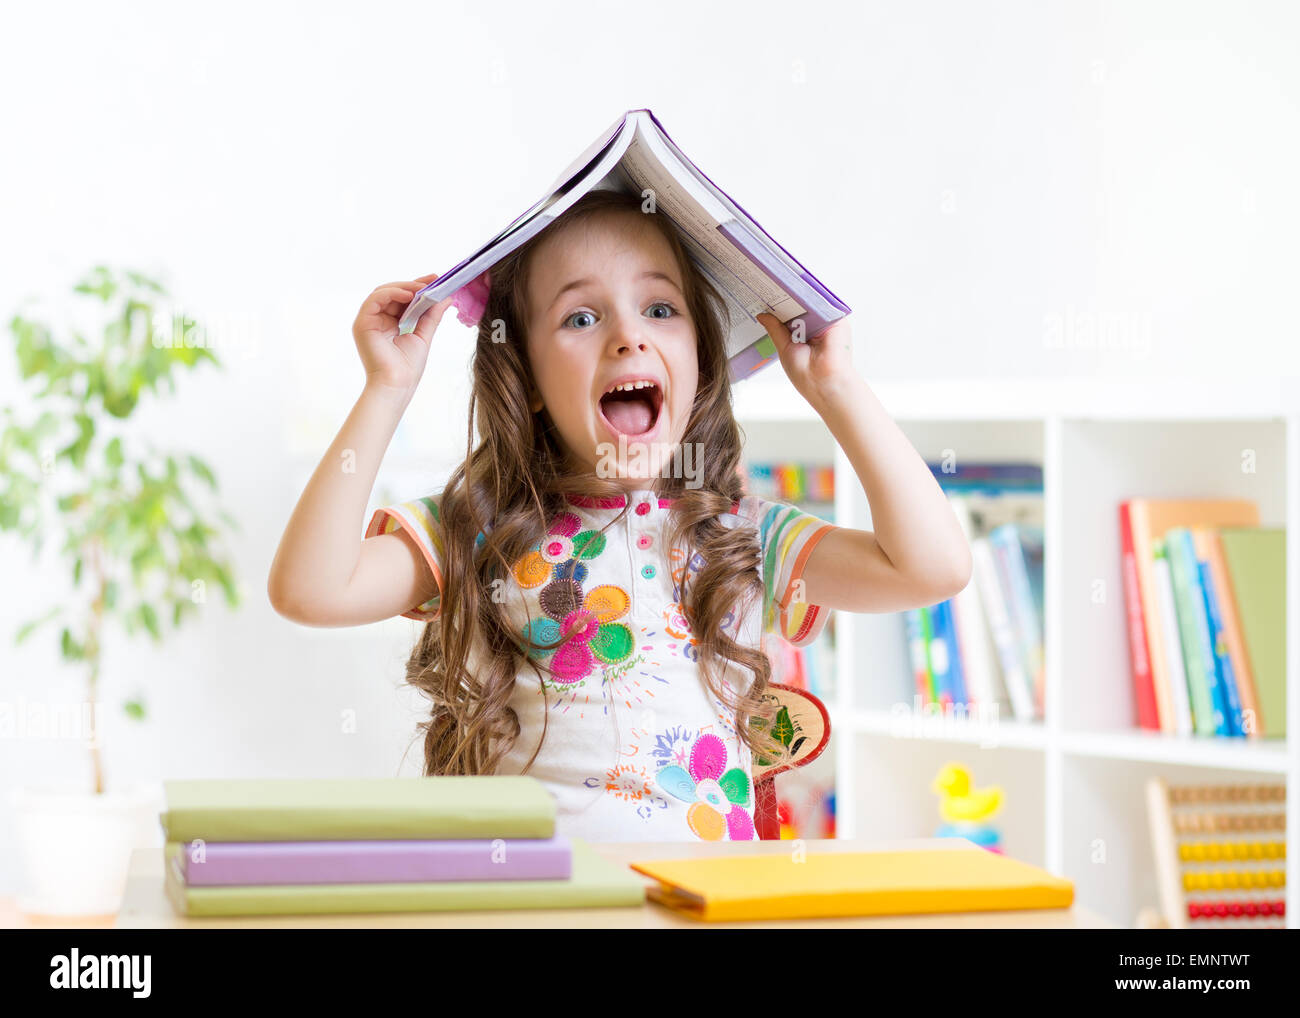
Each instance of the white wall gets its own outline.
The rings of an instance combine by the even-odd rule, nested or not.
[[[401,620],[353,631],[303,630],[275,616],[264,595],[268,564],[304,481],[358,394],[361,378],[349,324],[375,285],[449,268],[533,201],[578,151],[625,109],[648,105],[701,167],[853,308],[861,369],[872,377],[1300,372],[1296,301],[1300,106],[1296,8],[1283,3],[773,3],[726,5],[317,3],[201,7],[166,4],[25,6],[7,12],[0,44],[0,310],[6,318],[26,296],[62,297],[83,270],[100,261],[162,275],[183,308],[216,325],[225,371],[203,370],[137,425],[160,446],[201,453],[218,469],[225,504],[244,525],[231,547],[248,600],[236,614],[218,604],[162,647],[110,638],[104,659],[109,703],[143,690],[155,720],[140,729],[108,713],[109,784],[161,777],[418,773],[419,745],[403,760],[420,702],[397,688],[416,624]],[[65,592],[57,560],[36,566],[11,538],[0,536],[0,701],[77,697],[77,675],[59,664],[49,631],[15,650],[7,632]],[[464,369],[469,333],[448,320],[439,335],[447,361],[429,371],[383,475],[387,495],[408,497],[441,473],[464,442]],[[0,739],[0,779],[84,780],[84,756],[76,745]],[[0,896],[15,891],[19,875],[8,805],[0,805]],[[780,398],[796,398],[774,367],[760,383]],[[1089,325],[1106,328],[1112,348],[1082,347]],[[0,361],[6,403],[16,386],[8,353]],[[358,733],[341,734],[339,717],[357,711]]]

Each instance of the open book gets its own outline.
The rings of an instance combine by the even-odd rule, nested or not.
[[[645,197],[647,188],[653,191],[655,212],[669,216],[692,259],[725,298],[730,319],[727,343],[732,381],[746,378],[776,359],[776,348],[754,315],[768,311],[786,324],[802,318],[806,338],[815,336],[852,311],[763,230],[757,222],[695,166],[672,141],[650,109],[638,109],[625,113],[564,171],[542,198],[477,251],[417,293],[400,319],[400,332],[411,333],[424,311],[476,281],[481,274],[543,230],[589,191],[605,188]]]

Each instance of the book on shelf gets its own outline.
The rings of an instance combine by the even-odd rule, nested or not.
[[[901,613],[915,688],[924,704],[961,705],[971,711],[1008,706],[1016,720],[1029,721],[1042,717],[1044,696],[1042,498],[1042,468],[1033,463],[975,463],[967,464],[930,464],[932,472],[946,493],[972,552],[971,581],[954,598]]]
[[[726,344],[733,382],[750,376],[776,360],[775,345],[755,316],[767,311],[786,324],[802,319],[807,336],[817,336],[852,310],[767,233],[750,214],[724,192],[687,157],[648,108],[624,112],[564,170],[540,199],[481,247],[416,293],[399,321],[400,332],[409,334],[429,307],[472,286],[497,263],[557,220],[588,192],[606,188],[642,198],[645,211],[667,216],[676,228],[691,259],[723,295],[730,321]]]
[[[1254,699],[1257,711],[1253,734],[1268,738],[1286,737],[1286,628],[1285,593],[1286,531],[1279,527],[1223,527],[1218,532],[1224,561],[1229,578],[1224,616],[1226,629],[1231,630],[1234,621],[1240,635],[1236,641],[1240,651],[1237,673],[1243,675],[1243,686]]]
[[[1183,526],[1168,529],[1164,540],[1173,585],[1175,606],[1178,619],[1185,673],[1191,700],[1194,732],[1200,735],[1235,735],[1228,720],[1226,697],[1213,661],[1213,652],[1200,575],[1189,531]]]
[[[833,507],[835,495],[833,464],[783,461],[753,461],[746,464],[745,476],[746,490],[751,494],[765,499],[796,504],[802,503]]]
[[[1008,610],[1022,658],[1034,705],[1034,717],[1042,718],[1044,710],[1045,680],[1045,657],[1043,643],[1043,606],[1042,602],[1043,544],[1042,526],[1026,524],[1004,524],[994,529],[988,538],[993,548],[994,559],[1008,603]]]
[[[1175,601],[1174,588],[1164,540],[1156,539],[1153,543],[1153,575],[1152,579],[1157,606],[1155,610],[1159,628],[1159,638],[1163,641],[1170,673],[1179,676],[1185,675],[1180,633]],[[1193,732],[1190,700],[1187,682],[1181,681],[1172,684],[1169,694],[1170,709],[1174,712],[1176,734],[1188,737]],[[1154,698],[1154,684],[1151,696]]]
[[[1207,541],[1212,540],[1211,531],[1198,527],[1194,531],[1183,528],[1188,551],[1195,565],[1203,599],[1199,607],[1203,611],[1206,622],[1206,667],[1214,672],[1217,687],[1222,691],[1226,725],[1230,735],[1240,736],[1245,734],[1246,720],[1243,710],[1242,677],[1237,676],[1227,653],[1227,643],[1220,601],[1223,593],[1216,587],[1208,556]]]
[[[1284,734],[1284,668],[1271,665],[1285,660],[1284,628],[1277,621],[1284,613],[1284,530],[1260,526],[1257,503],[1244,499],[1130,499],[1118,504],[1126,633],[1138,726],[1167,734],[1257,738]],[[1244,557],[1235,570],[1224,540],[1252,543],[1255,554]],[[1260,640],[1255,648],[1245,636],[1248,621],[1240,603],[1244,595],[1251,602],[1250,622]],[[1262,671],[1255,659],[1266,663]]]

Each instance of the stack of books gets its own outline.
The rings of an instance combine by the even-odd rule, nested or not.
[[[1285,736],[1285,530],[1260,526],[1258,505],[1247,499],[1134,499],[1119,503],[1121,559],[1131,667],[1139,728],[1170,734],[1254,738]]]
[[[938,704],[946,711],[959,707],[967,712],[1002,711],[1008,702],[1017,721],[1041,720],[1044,708],[1045,662],[1043,639],[1043,498],[1041,465],[1029,463],[975,463],[958,465],[930,464],[933,475],[947,494],[972,550],[972,577],[966,588],[952,599],[901,612],[916,691],[923,706]]]
[[[553,908],[640,907],[644,900],[644,880],[601,857],[582,841],[555,835],[555,800],[537,779],[527,776],[401,778],[180,780],[164,782],[166,809],[160,817],[166,840],[165,891],[177,913],[187,916],[214,916],[441,911]]]

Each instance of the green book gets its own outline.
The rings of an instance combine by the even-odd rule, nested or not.
[[[1195,734],[1205,736],[1226,735],[1228,731],[1222,711],[1217,708],[1213,688],[1217,678],[1207,670],[1202,644],[1207,623],[1197,580],[1194,576],[1195,562],[1189,559],[1187,542],[1181,539],[1184,528],[1169,528],[1162,541],[1171,576],[1183,659],[1190,697]]]
[[[644,904],[646,880],[629,868],[614,863],[597,854],[586,842],[571,838],[572,866],[570,879],[290,885],[265,885],[188,887],[182,879],[177,854],[180,844],[168,849],[165,871],[165,892],[174,909],[181,915],[196,917],[253,915],[280,915],[617,907],[639,908]]]
[[[167,841],[267,841],[417,839],[550,838],[555,835],[556,811],[554,797],[539,780],[528,775],[329,779],[213,779],[164,781],[166,810],[159,816]]]
[[[1260,712],[1260,735],[1271,738],[1286,736],[1285,677],[1286,673],[1285,566],[1285,530],[1281,528],[1224,528],[1219,533],[1252,673]]]

